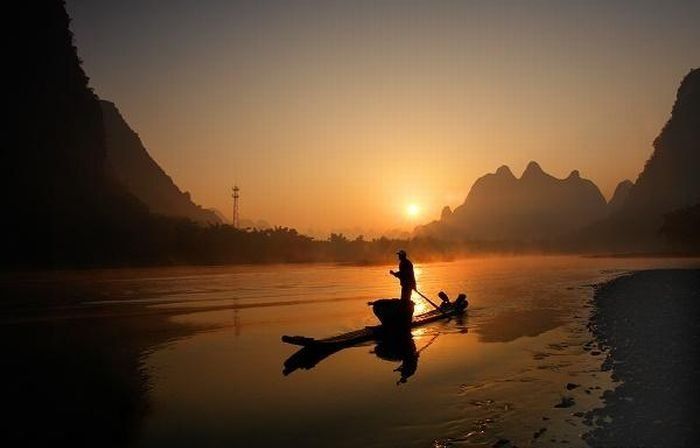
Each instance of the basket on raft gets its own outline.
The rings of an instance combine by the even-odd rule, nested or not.
[[[414,309],[414,303],[411,301],[406,301],[399,299],[381,299],[373,302],[372,305],[373,311],[383,326],[395,328],[406,328],[410,327],[412,321]]]

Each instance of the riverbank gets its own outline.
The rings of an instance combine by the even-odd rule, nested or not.
[[[619,382],[617,387],[603,395],[605,406],[587,413],[588,423],[595,423],[597,428],[585,436],[591,446],[643,447],[652,446],[690,446],[696,444],[699,431],[696,424],[700,406],[694,395],[697,383],[697,362],[700,346],[700,270],[652,270],[639,272],[618,278],[600,286],[595,295],[590,327],[600,346],[607,351],[608,356],[602,366],[603,370],[612,370],[612,379]]]

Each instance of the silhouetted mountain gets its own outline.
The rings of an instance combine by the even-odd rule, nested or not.
[[[151,157],[138,136],[128,125],[113,102],[100,100],[105,131],[106,155],[117,180],[146,205],[152,212],[168,216],[182,217],[204,224],[214,224],[223,222],[213,211],[203,208],[192,201],[189,193],[180,191],[173,181]]]
[[[631,180],[624,180],[618,184],[608,204],[608,213],[613,213],[620,209],[624,204],[634,184]]]
[[[663,224],[660,230],[660,233],[674,249],[680,252],[693,253],[700,253],[700,203],[693,206],[675,211],[665,215]]]
[[[441,214],[441,220],[447,220],[451,217],[453,212],[449,206],[446,206],[442,209]]]
[[[607,218],[591,226],[573,237],[580,247],[614,251],[639,251],[662,250],[666,247],[660,231],[665,215],[676,210],[690,207],[700,202],[700,107],[700,69],[693,69],[684,79],[679,87],[670,118],[653,144],[654,150],[634,185],[629,190],[627,199]]]
[[[416,234],[452,240],[515,241],[523,242],[545,240],[557,235],[566,233],[599,219],[605,214],[606,202],[599,190],[591,181],[581,178],[578,171],[573,171],[566,179],[558,179],[544,172],[536,162],[530,162],[520,179],[516,178],[507,166],[502,166],[494,173],[483,176],[474,183],[464,203],[450,213],[448,209],[444,209],[440,220],[416,229]]]
[[[626,211],[656,214],[663,213],[676,209],[690,206],[700,202],[700,118],[700,69],[694,69],[686,76],[679,87],[670,118],[654,142],[654,151],[634,185],[625,204]]]
[[[102,116],[97,98],[88,86],[88,79],[81,67],[69,28],[69,20],[62,0],[40,2],[14,2],[8,6],[12,24],[21,29],[21,33],[5,39],[8,49],[4,60],[8,62],[3,101],[7,129],[3,133],[2,165],[5,208],[10,210],[3,222],[8,238],[2,252],[2,262],[14,265],[29,264],[51,264],[59,260],[63,262],[88,262],[114,250],[118,240],[109,236],[125,230],[119,227],[123,222],[146,217],[148,210],[107,175]]]

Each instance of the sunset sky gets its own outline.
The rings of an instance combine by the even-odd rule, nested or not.
[[[529,160],[537,160],[545,171],[562,178],[575,169],[598,184],[607,198],[620,180],[635,179],[652,150],[651,143],[667,119],[681,78],[700,63],[700,2],[642,1],[485,1],[481,2],[363,1],[236,2],[228,1],[67,1],[79,54],[98,96],[115,102],[155,159],[183,190],[205,207],[214,207],[231,217],[230,187],[236,180],[241,188],[243,216],[316,233],[358,227],[368,234],[394,228],[408,229],[438,217],[443,205],[459,206],[476,178],[507,163],[518,176]]]

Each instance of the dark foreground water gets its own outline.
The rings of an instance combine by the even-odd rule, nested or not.
[[[367,300],[397,295],[388,267],[342,267],[325,265],[147,269],[5,275],[2,279],[3,303],[1,319],[4,383],[9,391],[6,403],[12,411],[1,436],[12,442],[66,441],[75,445],[190,446],[305,446],[390,447],[547,445],[582,446],[582,436],[592,429],[584,423],[583,413],[602,405],[601,394],[612,385],[608,372],[601,372],[602,356],[587,328],[594,284],[634,269],[697,266],[697,261],[668,259],[598,259],[567,257],[475,258],[451,263],[417,265],[418,288],[433,297],[442,288],[451,296],[466,291],[471,303],[467,317],[416,329],[411,340],[397,347],[369,344],[344,350],[320,362],[315,368],[282,375],[283,363],[297,348],[280,342],[281,334],[322,337],[375,324]],[[424,302],[415,296],[419,313]]]

